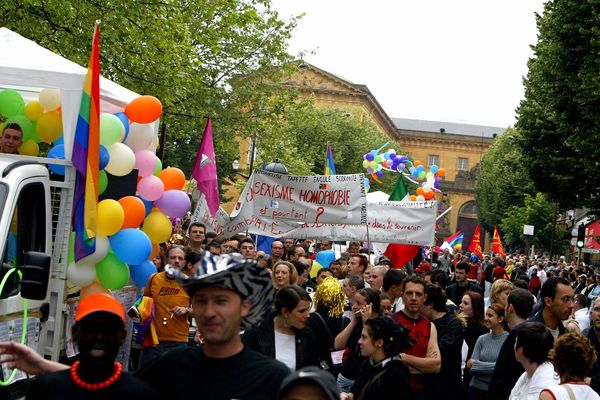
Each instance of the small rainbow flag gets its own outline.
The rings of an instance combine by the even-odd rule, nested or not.
[[[74,201],[74,209],[72,223],[75,236],[74,254],[76,261],[95,252],[95,241],[97,214],[100,136],[99,125],[100,107],[99,84],[100,70],[99,51],[99,22],[96,22],[88,68],[83,88],[78,119],[76,127],[72,161],[76,171],[76,177]]]
[[[324,175],[335,175],[336,171],[334,163],[332,149],[330,143],[328,143],[325,164]]]
[[[464,233],[461,231],[459,231],[454,234],[446,238],[443,243],[440,247],[443,249],[447,248],[447,250],[448,248],[452,254],[454,250],[456,250],[460,251],[462,249],[462,245],[464,237]]]

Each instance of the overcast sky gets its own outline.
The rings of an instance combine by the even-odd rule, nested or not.
[[[515,110],[523,96],[522,78],[527,72],[527,61],[533,54],[529,46],[538,40],[534,13],[543,11],[543,0],[314,0],[273,0],[273,6],[286,21],[290,16],[305,13],[293,35],[289,49],[291,53],[308,52],[304,59],[309,63],[353,82],[367,85],[389,116],[444,121],[452,121],[503,127],[515,124]]]

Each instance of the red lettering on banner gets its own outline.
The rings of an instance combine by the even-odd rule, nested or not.
[[[350,190],[333,190],[329,191],[325,190],[300,190],[299,199],[300,202],[312,203],[315,204],[325,205],[350,206]]]

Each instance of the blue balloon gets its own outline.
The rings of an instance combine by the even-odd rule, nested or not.
[[[154,202],[145,200],[138,195],[135,195],[144,203],[145,209],[145,216],[146,216],[152,211],[153,207],[153,203]]]
[[[105,168],[109,161],[110,157],[108,150],[102,145],[100,145],[99,158],[99,169],[101,170]]]
[[[127,228],[118,232],[109,238],[111,248],[116,256],[122,261],[127,264],[136,265],[143,263],[150,255],[152,250],[152,246],[149,238],[143,231],[132,228]]]
[[[64,144],[64,135],[62,135],[54,142],[53,143],[55,146],[58,145]]]
[[[51,148],[47,155],[48,158],[61,159],[65,160],[64,149],[64,145],[60,144],[55,146]],[[65,174],[65,165],[58,165],[48,164],[51,171],[56,174],[61,175]]]
[[[315,261],[319,263],[322,267],[327,268],[329,268],[331,262],[335,260],[335,252],[332,250],[324,250],[318,252],[315,258]]]
[[[149,279],[152,274],[158,272],[155,266],[150,260],[146,260],[142,263],[137,265],[131,265],[130,269],[131,273],[131,278],[134,282],[134,283],[140,287],[145,287]]]
[[[128,135],[130,126],[129,123],[129,121],[127,115],[123,112],[119,112],[114,114],[116,116],[120,119],[123,124],[123,125],[125,128],[125,133],[124,137],[122,141],[123,142],[125,141]]]

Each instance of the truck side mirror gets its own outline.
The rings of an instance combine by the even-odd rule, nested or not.
[[[19,269],[22,271],[21,290],[21,297],[32,300],[45,300],[50,276],[50,267],[51,257],[44,253],[32,251],[27,251],[24,256],[24,265]]]

